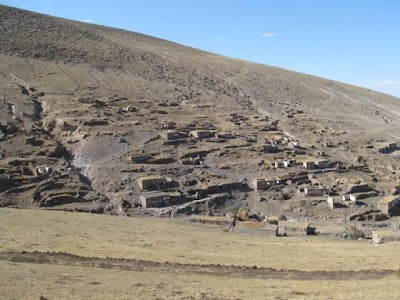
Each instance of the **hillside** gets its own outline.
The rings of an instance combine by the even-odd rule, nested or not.
[[[354,185],[366,182],[375,193],[361,205],[375,207],[378,196],[389,194],[399,181],[397,166],[399,159],[397,152],[385,155],[376,151],[381,143],[396,142],[400,137],[397,132],[400,122],[400,102],[397,98],[358,87],[277,68],[216,55],[137,33],[51,17],[4,6],[0,6],[0,141],[0,204],[4,206],[30,207],[34,206],[118,214],[135,214],[168,215],[173,208],[182,214],[223,214],[244,207],[252,214],[263,218],[267,213],[298,218],[332,219],[335,224],[341,224],[344,211],[330,210],[325,203],[304,204],[303,197],[298,195],[298,182],[328,188],[336,195],[343,195]],[[279,178],[288,183],[266,191],[254,190],[253,180],[258,178]],[[327,160],[329,172],[304,171],[302,162]],[[161,176],[161,187],[140,188],[140,178],[146,176]],[[274,162],[289,161],[290,168],[274,168]],[[348,214],[359,211],[360,207],[350,207]],[[142,209],[146,202],[157,208]],[[147,190],[159,190],[157,195],[152,194]]]

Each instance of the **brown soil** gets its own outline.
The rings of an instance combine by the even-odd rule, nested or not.
[[[251,267],[245,266],[205,264],[184,264],[164,262],[165,263],[131,259],[113,258],[84,257],[66,253],[54,252],[26,252],[22,252],[0,253],[0,260],[13,262],[43,264],[48,264],[89,267],[121,270],[130,271],[146,271],[163,272],[192,273],[222,276],[228,276],[248,278],[277,279],[288,280],[298,279],[301,280],[363,280],[376,279],[388,276],[396,276],[400,277],[400,270],[372,270],[350,271],[317,271],[311,272],[287,269],[259,268],[256,266]]]

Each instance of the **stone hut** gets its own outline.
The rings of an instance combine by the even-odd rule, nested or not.
[[[209,138],[212,137],[212,133],[210,131],[206,130],[194,130],[190,132],[190,135],[197,139]]]
[[[168,130],[166,131],[165,131],[160,134],[162,137],[163,138],[168,141],[173,140],[179,139],[180,137],[180,133],[175,130]]]
[[[279,225],[279,232],[285,232],[285,235],[308,235],[313,234],[313,229],[308,222],[298,222],[284,221],[280,221],[278,227]]]
[[[285,160],[283,161],[283,165],[286,169],[287,168],[291,166],[296,162],[292,160]]]
[[[179,192],[162,192],[160,193],[146,193],[141,195],[140,198],[140,204],[141,202],[143,208],[155,207],[159,207],[170,206],[176,203],[180,200],[181,200],[182,196]]]
[[[283,184],[283,180],[279,179],[263,179],[257,178],[253,180],[253,184],[254,190],[265,190],[270,188],[271,187]]]
[[[396,195],[391,195],[386,197],[385,197],[378,201],[377,206],[377,208],[385,214],[391,216],[389,215],[393,215],[397,213],[400,207],[400,196]]]
[[[342,196],[342,200],[344,203],[349,202],[353,202],[355,203],[357,199],[357,195],[353,194],[346,194]]]
[[[327,160],[319,160],[315,162],[315,166],[319,169],[322,169],[329,168],[330,164],[331,163]]]
[[[329,189],[325,188],[316,188],[308,186],[307,185],[304,189],[304,193],[306,196],[313,197],[319,197],[327,195],[329,195]]]
[[[141,190],[159,190],[163,188],[163,187],[166,183],[167,182],[166,177],[158,176],[148,176],[144,177],[141,177],[137,179],[137,182]]]
[[[397,144],[395,143],[379,143],[375,145],[375,149],[380,153],[381,153],[385,154],[390,153],[396,150],[397,148]]]
[[[303,163],[303,167],[306,169],[311,170],[315,168],[315,162],[313,161],[304,161]]]

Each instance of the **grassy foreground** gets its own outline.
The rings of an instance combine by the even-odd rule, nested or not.
[[[41,293],[50,300],[55,299],[261,299],[399,299],[400,291],[397,287],[400,281],[398,278],[389,277],[379,280],[353,281],[355,280],[331,281],[276,280],[229,278],[190,274],[177,274],[150,272],[144,272],[109,270],[73,266],[41,265],[18,263],[0,262],[0,279],[2,283],[0,290],[0,299],[39,299]]]
[[[185,220],[172,221],[160,219],[128,218],[98,215],[37,210],[0,209],[0,252],[27,251],[55,252],[59,251],[89,257],[112,257],[131,258],[162,262],[166,261],[184,263],[242,265],[312,271],[399,269],[400,261],[396,259],[400,243],[383,244],[377,247],[366,241],[344,241],[330,238],[314,237],[278,238],[234,234],[222,231],[222,227],[190,224]],[[229,299],[375,299],[379,296],[385,299],[400,299],[400,290],[395,288],[400,282],[400,278],[396,276],[387,276],[378,280],[355,280],[351,278],[340,280],[307,280],[296,278],[288,280],[253,278],[227,277],[203,274],[170,272],[109,270],[89,267],[23,263],[0,261],[0,299],[38,299],[41,293],[51,299]]]

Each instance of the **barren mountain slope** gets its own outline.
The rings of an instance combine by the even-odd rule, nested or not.
[[[399,99],[362,88],[281,69],[220,56],[140,34],[46,16],[0,5],[0,130],[0,200],[3,205],[60,207],[74,209],[119,212],[136,205],[147,195],[138,185],[138,177],[150,175],[167,176],[163,197],[174,198],[178,192],[177,203],[200,202],[180,209],[182,213],[210,212],[219,213],[245,206],[256,215],[269,212],[297,214],[292,205],[296,199],[296,186],[287,186],[284,190],[270,191],[266,194],[252,190],[250,182],[255,178],[290,177],[303,172],[299,167],[285,170],[270,168],[274,161],[287,159],[301,161],[315,157],[315,153],[324,153],[326,159],[347,166],[357,163],[365,165],[372,173],[356,171],[341,176],[349,182],[370,181],[379,192],[388,192],[397,182],[397,155],[382,156],[370,149],[373,143],[399,140],[400,104]],[[329,174],[319,178],[320,183],[336,189],[339,194],[344,188]],[[206,131],[209,137],[199,138],[189,132],[197,129]],[[264,196],[275,201],[259,202]],[[165,210],[155,210],[150,213],[162,214]],[[293,203],[281,201],[292,198]]]

